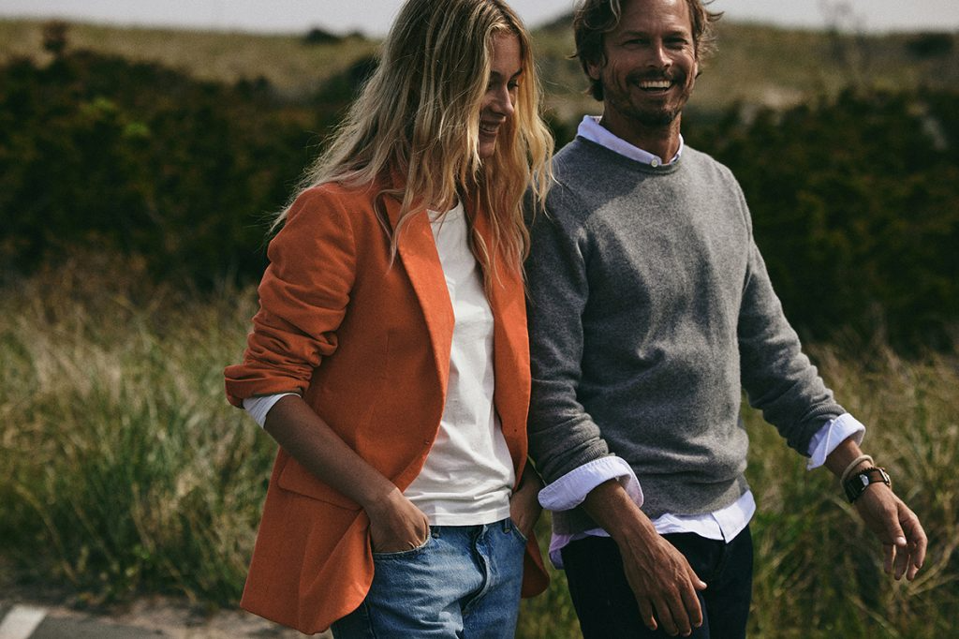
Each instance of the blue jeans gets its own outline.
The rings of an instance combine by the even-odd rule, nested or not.
[[[669,636],[661,629],[652,632],[642,623],[637,602],[625,576],[618,547],[612,539],[604,537],[588,537],[571,543],[561,550],[572,601],[585,639],[664,638]],[[700,578],[708,584],[707,590],[697,592],[704,615],[704,624],[692,632],[693,639],[745,639],[751,597],[753,558],[752,537],[748,527],[729,542],[710,540],[691,533],[666,534],[662,536],[682,553]]]
[[[514,636],[519,607],[525,540],[510,519],[491,524],[472,526],[433,526],[425,544],[416,549],[395,553],[374,553],[374,578],[367,596],[358,609],[332,624],[335,639],[384,639],[404,637],[429,638],[508,639]]]

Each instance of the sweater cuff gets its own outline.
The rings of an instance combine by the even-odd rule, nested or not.
[[[846,439],[853,437],[858,446],[862,443],[865,431],[865,426],[847,412],[838,417],[825,423],[813,436],[810,442],[809,449],[810,458],[807,464],[807,470],[813,470],[824,465],[827,457]]]
[[[264,426],[266,417],[271,408],[283,397],[297,393],[286,392],[263,396],[247,398],[243,400],[243,407],[261,428]]]
[[[639,508],[643,505],[644,499],[641,487],[632,469],[626,461],[619,457],[611,455],[591,461],[567,473],[545,487],[539,493],[539,501],[543,508],[552,511],[561,511],[573,509],[584,501],[589,492],[599,485],[614,478],[621,483],[629,496]]]

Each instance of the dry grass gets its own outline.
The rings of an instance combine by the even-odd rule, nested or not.
[[[719,22],[719,54],[707,62],[690,108],[711,112],[737,103],[786,107],[823,93],[832,94],[852,84],[907,90],[922,85],[933,87],[959,87],[959,44],[942,56],[922,60],[908,53],[906,44],[914,36],[892,35],[863,37],[745,24]],[[297,97],[316,91],[324,81],[375,50],[378,43],[353,36],[337,44],[309,46],[297,35],[268,35],[161,29],[125,28],[78,23],[71,26],[68,37],[71,48],[85,48],[144,61],[154,61],[189,72],[199,78],[227,82],[264,77],[283,95]],[[581,114],[600,110],[596,102],[581,93],[587,86],[578,62],[566,59],[574,50],[571,31],[564,23],[534,31],[534,43],[549,106],[560,120],[578,119]],[[0,20],[0,61],[18,54],[45,59],[41,46],[43,22],[33,20]]]
[[[2,420],[0,474],[9,480],[0,485],[0,551],[16,559],[37,578],[71,583],[85,600],[120,600],[140,591],[176,592],[201,601],[226,603],[236,600],[250,551],[272,451],[270,441],[222,402],[222,366],[236,357],[253,303],[249,291],[242,295],[229,291],[201,303],[170,287],[144,287],[141,269],[98,259],[81,269],[76,262],[6,290],[2,296],[0,410]]]
[[[863,350],[819,346],[810,349],[820,363],[821,372],[846,408],[867,425],[867,437],[863,445],[894,476],[896,490],[921,518],[931,543],[924,569],[914,583],[896,582],[882,573],[879,544],[842,497],[836,481],[826,470],[807,472],[801,459],[781,445],[775,433],[751,410],[747,415],[752,445],[749,474],[761,510],[754,528],[757,541],[757,562],[752,625],[756,637],[947,637],[959,620],[959,554],[959,521],[956,517],[959,478],[950,469],[959,457],[959,357],[954,353],[930,354],[917,360],[904,360],[880,343]]]
[[[222,367],[238,359],[255,305],[254,290],[224,290],[203,297],[168,286],[147,286],[140,266],[97,255],[7,286],[0,293],[0,474],[0,553],[21,577],[70,586],[85,602],[125,601],[139,593],[177,593],[203,605],[232,605],[237,598],[251,549],[274,447],[244,414],[228,406],[222,396]],[[959,620],[957,499],[959,479],[953,468],[959,451],[959,355],[950,352],[907,361],[880,345],[855,353],[827,347],[812,348],[825,376],[849,409],[871,427],[866,446],[892,473],[898,490],[923,519],[932,544],[923,576],[912,584],[896,583],[881,573],[878,545],[864,531],[826,470],[808,473],[803,463],[752,410],[745,415],[753,443],[748,474],[761,508],[753,526],[757,549],[756,580],[750,635],[764,639],[861,636],[925,638],[948,636]],[[528,639],[574,638],[580,635],[561,574],[557,574],[548,593],[524,603],[518,636]]]
[[[103,53],[118,55],[136,61],[157,62],[205,80],[233,83],[241,79],[254,80],[261,77],[267,79],[282,95],[297,97],[315,92],[328,79],[375,50],[377,43],[357,37],[350,37],[336,44],[310,45],[304,43],[302,37],[294,35],[268,35],[164,29],[126,28],[79,23],[70,25],[68,39],[70,49],[87,49]],[[30,20],[0,20],[0,61],[15,55],[34,57],[42,62],[50,58],[42,49],[44,23]]]

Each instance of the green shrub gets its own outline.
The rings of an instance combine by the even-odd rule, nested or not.
[[[911,38],[906,44],[907,50],[913,55],[919,58],[933,58],[945,56],[952,52],[954,45],[954,38],[952,34],[941,32],[932,32],[928,33],[921,33]]]
[[[176,279],[207,287],[225,278],[248,282],[258,278],[264,266],[264,236],[269,217],[289,199],[295,181],[316,151],[315,142],[334,127],[376,61],[367,56],[332,78],[311,98],[294,102],[281,100],[263,78],[243,81],[233,86],[198,81],[158,65],[60,48],[52,64],[42,67],[29,60],[15,60],[0,68],[0,234],[0,269],[26,273],[78,246],[144,257],[152,279]],[[945,330],[959,317],[959,165],[959,93],[926,90],[916,93],[853,92],[782,111],[733,109],[721,116],[691,113],[684,127],[689,142],[729,165],[742,184],[753,213],[755,233],[789,317],[803,334],[828,340],[840,329],[868,335],[883,331],[897,347],[948,346]],[[548,121],[560,144],[572,137],[576,125],[550,114]]]
[[[692,130],[691,144],[709,152],[729,166],[740,181],[752,211],[755,233],[774,283],[792,323],[818,339],[832,338],[840,329],[870,335],[884,331],[896,345],[913,347],[917,344],[948,346],[947,329],[959,316],[959,258],[955,249],[959,242],[959,93],[927,92],[914,95],[847,91],[834,100],[778,112],[763,110],[745,124],[734,111],[712,126]]]
[[[307,149],[316,132],[326,129],[338,104],[326,111],[322,101],[311,109],[280,104],[264,81],[245,81],[233,87],[198,81],[163,67],[80,51],[66,54],[42,69],[29,60],[17,60],[0,69],[0,208],[5,222],[0,232],[0,266],[26,273],[78,246],[145,257],[152,279],[177,278],[206,285],[233,274],[252,280],[264,268],[263,241],[269,216],[283,206],[293,183],[309,160]]]

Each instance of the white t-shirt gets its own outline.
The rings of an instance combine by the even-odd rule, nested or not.
[[[509,500],[515,476],[511,458],[493,402],[494,380],[493,348],[494,320],[484,290],[482,272],[468,244],[469,229],[462,203],[445,214],[430,211],[431,227],[445,278],[455,318],[446,403],[437,435],[421,472],[403,494],[429,517],[430,525],[474,525],[491,523],[509,517]],[[262,427],[269,410],[285,393],[243,400],[244,407]]]
[[[430,212],[431,226],[444,273],[455,318],[446,404],[436,438],[420,474],[405,491],[405,495],[426,514],[433,525],[470,525],[491,523],[509,516],[509,498],[515,477],[511,459],[493,403],[494,381],[493,354],[493,317],[484,289],[482,272],[469,246],[467,222],[463,206],[459,205],[444,215]]]

